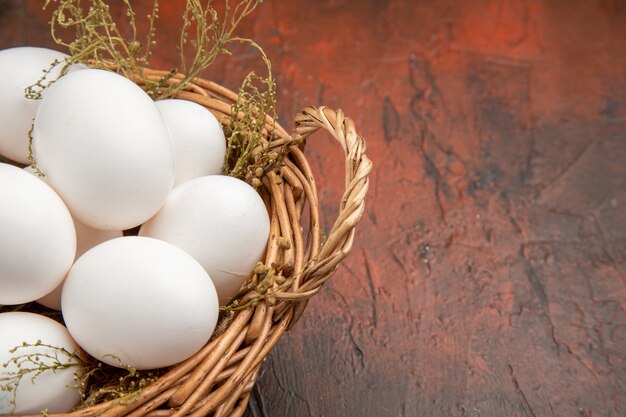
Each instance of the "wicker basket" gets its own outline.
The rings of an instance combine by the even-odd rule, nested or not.
[[[319,129],[326,129],[342,147],[345,155],[345,191],[340,204],[338,217],[326,239],[322,239],[316,184],[301,145],[290,145],[284,162],[278,171],[269,172],[263,180],[262,192],[271,214],[271,228],[264,265],[272,265],[290,279],[290,288],[274,294],[237,311],[221,323],[221,328],[209,343],[191,358],[176,366],[142,391],[131,401],[114,400],[58,416],[77,417],[167,417],[240,416],[244,413],[261,364],[284,332],[298,320],[308,301],[334,273],[338,265],[348,254],[353,244],[355,229],[363,213],[371,162],[365,155],[366,146],[362,137],[357,134],[352,120],[345,117],[341,110],[308,107],[295,116],[295,135],[305,139]],[[228,123],[232,105],[238,97],[235,93],[213,82],[197,79],[176,97],[193,101],[206,107],[220,120]],[[283,127],[275,123],[274,132],[280,139],[272,141],[271,146],[280,147],[291,137]],[[250,291],[242,295],[242,304],[259,298],[260,294]],[[162,71],[146,70],[145,74],[154,79],[164,75]],[[304,234],[302,224],[306,224],[308,232]],[[273,125],[273,120],[267,119],[268,126]]]

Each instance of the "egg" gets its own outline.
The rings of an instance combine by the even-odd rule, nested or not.
[[[77,243],[76,258],[80,257],[84,252],[100,243],[114,238],[123,236],[123,231],[111,231],[94,229],[79,222],[74,219],[74,225],[76,232]],[[43,297],[36,300],[40,305],[56,310],[61,310],[61,297],[63,284],[63,280],[54,290]],[[41,180],[46,181],[46,177],[37,176],[37,170],[31,165],[22,168],[24,171],[34,175]]]
[[[157,100],[156,104],[164,119],[174,146],[176,161],[176,175],[175,186],[193,178],[203,176],[221,174],[226,151],[226,145],[225,136],[220,124],[214,115],[204,107],[194,102],[178,99]]]
[[[0,415],[14,414],[19,415],[38,415],[46,408],[50,414],[69,412],[78,404],[81,392],[76,386],[75,376],[80,378],[84,370],[82,361],[78,359],[80,350],[69,334],[64,326],[45,316],[23,312],[0,313],[0,364],[7,364],[6,367],[0,367],[0,385],[7,387],[10,382],[6,378],[15,378],[18,368],[15,361],[22,362],[19,369],[23,371],[43,367],[44,371],[33,379],[34,372],[26,372],[17,384],[17,388],[6,391],[0,389]],[[56,359],[64,368],[51,369]],[[35,363],[28,361],[20,361],[19,357],[25,358],[27,354]],[[40,341],[39,346],[23,346],[23,344],[35,345]],[[71,356],[61,350],[72,353],[77,356]]]
[[[64,320],[70,333],[80,346],[95,358],[114,366],[131,366],[137,369],[149,369],[165,367],[183,361],[198,351],[209,339],[216,325],[219,311],[216,291],[210,278],[201,265],[185,252],[171,244],[151,238],[133,236],[113,239],[92,248],[78,259],[67,276],[62,292],[62,308]]]
[[[51,82],[58,78],[64,66],[63,61],[69,56],[60,52],[50,49],[35,47],[17,47],[0,51],[0,94],[0,143],[0,153],[10,159],[24,164],[29,163],[28,156],[28,133],[31,127],[40,100],[29,99],[25,98],[25,89],[39,81],[44,74],[44,70],[49,70],[54,61],[62,62],[55,66],[47,76],[45,83]],[[84,68],[84,65],[72,65],[68,71]]]
[[[70,213],[60,197],[43,181],[19,168],[0,162],[0,304],[11,305],[33,301],[47,294],[61,283],[71,266],[76,252],[76,233]]]
[[[77,242],[76,258],[78,258],[88,250],[97,245],[108,240],[123,236],[123,232],[121,231],[98,230],[85,225],[75,220],[74,224],[76,232]],[[63,285],[63,282],[52,291],[52,292],[37,300],[38,303],[55,310],[61,310],[61,297]]]
[[[235,296],[255,265],[264,254],[269,235],[270,221],[264,202],[257,192],[245,182],[229,176],[216,175],[196,178],[186,182],[175,188],[158,214],[142,226],[139,234],[167,241],[183,249],[199,261],[211,277],[215,285],[222,305],[226,304]]]
[[[36,164],[46,176],[46,180],[61,196],[77,220],[95,229],[110,230],[125,230],[143,223],[155,214],[163,204],[174,183],[175,165],[173,149],[166,126],[155,104],[148,95],[135,84],[122,76],[108,71],[93,69],[86,69],[66,75],[50,87],[38,108],[33,129],[33,148]]]

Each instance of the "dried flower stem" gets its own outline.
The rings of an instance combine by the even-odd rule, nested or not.
[[[13,394],[9,404],[12,408],[11,413],[15,410],[16,404],[17,389],[24,378],[29,378],[31,383],[35,383],[38,377],[47,372],[51,372],[55,373],[64,370],[72,368],[78,368],[74,375],[77,390],[84,383],[81,371],[85,363],[78,352],[71,352],[64,348],[55,346],[38,341],[33,344],[25,342],[9,351],[9,354],[16,354],[0,366],[6,370],[0,371],[0,392],[9,392]],[[34,348],[36,352],[30,352],[18,354],[21,350],[30,350]]]

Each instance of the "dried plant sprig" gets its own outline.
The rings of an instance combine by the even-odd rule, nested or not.
[[[129,0],[124,0],[128,21],[131,31],[130,37],[125,37],[122,33],[118,24],[112,17],[107,3],[103,0],[90,0],[88,6],[84,6],[80,0],[45,0],[44,9],[54,2],[57,6],[52,12],[50,23],[51,35],[56,44],[67,48],[70,56],[65,64],[65,70],[69,65],[81,62],[86,63],[95,68],[107,68],[112,62],[116,64],[117,72],[127,77],[138,74],[142,78],[141,69],[147,65],[155,33],[155,22],[158,16],[158,0],[154,1],[151,13],[147,15],[148,23],[148,31],[144,45],[139,41],[136,24],[135,13]],[[40,97],[42,87],[36,84],[29,89],[28,94]],[[156,80],[151,82],[158,84],[161,80]]]
[[[295,138],[286,141],[281,147],[270,149],[272,143],[276,138],[275,132],[276,108],[275,94],[276,86],[272,74],[271,62],[261,47],[252,40],[241,38],[233,38],[232,40],[247,44],[258,50],[267,69],[267,76],[263,77],[251,72],[245,77],[238,91],[237,100],[232,106],[230,121],[225,127],[227,142],[227,147],[223,170],[228,175],[244,180],[257,189],[261,184],[261,179],[268,172],[279,167],[288,147],[296,142]]]
[[[143,389],[159,378],[166,370],[138,371],[133,367],[124,363],[117,357],[113,355],[105,355],[117,361],[117,366],[111,366],[99,361],[94,362],[88,372],[88,376],[90,383],[88,387],[84,392],[81,402],[81,406],[88,407],[105,401],[116,400],[120,403],[131,403]]]
[[[27,352],[13,356],[6,362],[0,365],[0,392],[8,392],[12,396],[8,403],[13,411],[16,406],[17,389],[26,377],[33,384],[39,376],[46,372],[56,372],[75,367],[74,382],[71,387],[77,389],[81,395],[81,407],[88,407],[109,400],[117,400],[121,403],[131,403],[142,390],[160,377],[167,370],[138,371],[133,367],[124,363],[117,357],[113,355],[105,355],[117,362],[117,366],[111,366],[87,356],[81,351],[71,352],[64,348],[38,341],[34,343],[24,343],[11,349],[9,353],[14,354],[26,349],[37,348],[39,352]]]
[[[51,36],[57,44],[68,49],[70,56],[64,64],[64,72],[72,64],[81,62],[86,63],[95,68],[108,69],[114,68],[118,73],[135,80],[154,98],[170,97],[183,88],[215,61],[218,55],[230,53],[226,47],[227,44],[241,40],[233,35],[240,22],[254,10],[263,0],[239,0],[234,7],[226,0],[224,12],[221,17],[212,5],[212,1],[186,0],[180,39],[180,67],[157,79],[146,77],[142,69],[148,67],[151,49],[155,41],[159,5],[158,0],[154,0],[152,10],[148,15],[148,28],[145,42],[140,42],[136,21],[136,14],[129,0],[123,0],[127,11],[126,15],[131,34],[127,38],[120,29],[120,25],[112,18],[107,2],[103,0],[89,0],[87,6],[79,0],[46,0],[44,5],[46,9],[53,1],[56,5],[50,23]],[[29,98],[40,98],[42,90],[48,85],[41,81],[30,87],[26,93]],[[180,80],[172,78],[177,73],[185,74]],[[191,61],[187,59],[188,54],[192,56]],[[194,29],[194,37],[189,36]],[[66,36],[67,31],[73,32]]]
[[[56,59],[49,65],[49,67],[45,69],[44,68],[42,77],[36,81],[34,85],[28,86],[25,90],[25,97],[28,99],[38,100],[42,98],[42,91],[56,81],[60,77],[66,74],[71,64],[67,59],[62,60]],[[53,69],[60,65],[63,65],[58,75],[55,78],[49,77]]]
[[[256,178],[256,167],[260,165],[261,161],[253,161],[253,150],[261,146],[264,136],[266,116],[274,111],[274,84],[271,78],[261,78],[252,71],[244,80],[239,90],[237,101],[232,107],[230,124],[226,126],[227,147],[224,171],[233,177],[250,180],[248,173],[254,173]],[[264,91],[257,83],[264,84]]]
[[[39,340],[34,343],[24,343],[11,349],[9,353],[13,355],[9,360],[1,365],[0,374],[0,391],[11,393],[12,397],[9,401],[12,414],[16,407],[17,389],[26,377],[31,383],[35,383],[38,377],[47,372],[51,372],[55,373],[64,370],[72,368],[78,368],[74,374],[75,387],[78,389],[84,385],[82,369],[84,368],[85,362],[78,351],[71,352],[64,348],[44,343]],[[20,351],[34,349],[38,350],[36,352],[28,351],[17,355]]]
[[[180,82],[170,85],[163,95],[171,96],[181,89],[208,68],[220,54],[231,54],[226,45],[233,42],[240,42],[242,38],[234,37],[234,32],[243,19],[252,13],[263,0],[239,0],[234,7],[226,0],[223,16],[220,17],[216,10],[212,7],[212,0],[206,1],[204,6],[202,0],[187,0],[183,18],[183,24],[179,44],[179,50],[181,65],[181,71],[185,76]],[[193,57],[189,63],[187,56],[190,51]],[[195,29],[195,36],[190,39],[190,32]]]
[[[243,303],[239,302],[240,297],[236,297],[229,305],[220,307],[221,312],[228,313],[242,310],[257,305],[260,301],[264,301],[273,306],[282,295],[290,290],[295,280],[299,280],[303,272],[317,260],[312,257],[302,269],[295,274],[291,274],[286,270],[287,266],[285,265],[269,267],[261,262],[257,263],[246,283],[240,290],[240,294],[253,294],[253,296]],[[279,243],[282,249],[289,249],[288,245]],[[285,242],[289,243],[289,241],[285,239]],[[290,275],[288,278],[284,275]]]

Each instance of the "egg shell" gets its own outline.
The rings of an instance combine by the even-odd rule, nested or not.
[[[25,94],[25,89],[34,84],[44,75],[44,70],[49,70],[54,61],[62,62],[69,56],[54,50],[36,47],[17,47],[0,51],[0,94],[0,146],[0,154],[10,159],[24,164],[29,163],[28,156],[28,133],[31,128],[40,100],[26,99]],[[58,78],[65,64],[61,63],[54,67],[46,77],[45,82],[51,82]],[[69,72],[86,67],[82,65],[72,65]]]
[[[175,99],[168,99],[155,102],[166,123],[175,150],[176,160],[176,175],[175,186],[196,177],[221,174],[226,151],[225,135],[219,122],[211,112],[199,104],[187,100]]]
[[[75,258],[77,259],[88,250],[97,245],[108,240],[123,236],[123,231],[97,230],[81,223],[75,219],[73,219],[76,232],[77,246]],[[61,298],[63,283],[62,281],[54,290],[36,301],[43,306],[56,310],[61,310]],[[38,176],[34,166],[30,165],[23,168],[24,171],[36,176],[36,177],[45,182],[47,178]]]
[[[211,280],[200,264],[182,250],[168,243],[145,237],[122,237],[105,242],[89,250],[78,259],[68,274],[63,288],[62,301],[63,317],[70,333],[81,347],[94,357],[113,366],[129,365],[137,369],[153,369],[175,364],[186,359],[198,351],[209,339],[216,325],[219,311],[216,291]]]
[[[74,220],[75,229],[76,229],[77,242],[76,259],[93,247],[106,241],[123,236],[123,231],[114,231],[94,229],[79,222]],[[38,303],[55,310],[61,310],[61,301],[63,282],[52,291],[52,292],[37,300]]]
[[[186,182],[175,188],[158,214],[141,227],[139,234],[167,241],[181,248],[198,260],[210,275],[215,285],[222,305],[226,304],[235,296],[255,265],[264,254],[269,235],[270,221],[264,202],[257,192],[245,182],[229,176],[217,175],[196,178]]]
[[[46,180],[61,196],[77,220],[93,228],[105,230],[125,230],[145,222],[159,210],[173,186],[175,170],[173,149],[166,126],[156,106],[149,96],[135,84],[120,75],[104,70],[87,69],[66,75],[49,88],[37,111],[33,132],[33,147],[36,163],[46,176]]]
[[[43,181],[19,168],[0,162],[0,304],[10,305],[28,302],[38,299],[51,291],[61,283],[71,266],[76,252],[76,233],[70,213],[60,197]]]
[[[38,342],[59,348],[80,355],[80,350],[63,325],[45,316],[24,312],[9,312],[0,314],[0,364],[9,363],[6,368],[0,367],[0,384],[4,385],[3,378],[14,376],[18,366],[10,360],[20,355],[28,355],[39,354],[38,364],[45,365],[52,365],[53,360],[43,355],[55,355],[61,363],[73,365],[65,369],[47,370],[38,376],[31,382],[32,374],[28,374],[20,380],[17,386],[14,409],[12,403],[14,391],[0,391],[0,415],[7,415],[12,412],[17,415],[38,415],[46,408],[50,414],[70,412],[78,403],[80,398],[80,391],[71,385],[76,383],[74,375],[80,376],[84,370],[81,361],[64,353],[57,349],[43,346],[34,346],[20,347],[24,342],[32,346]],[[34,369],[35,364],[24,362],[20,369]],[[9,351],[19,346],[15,353]]]

